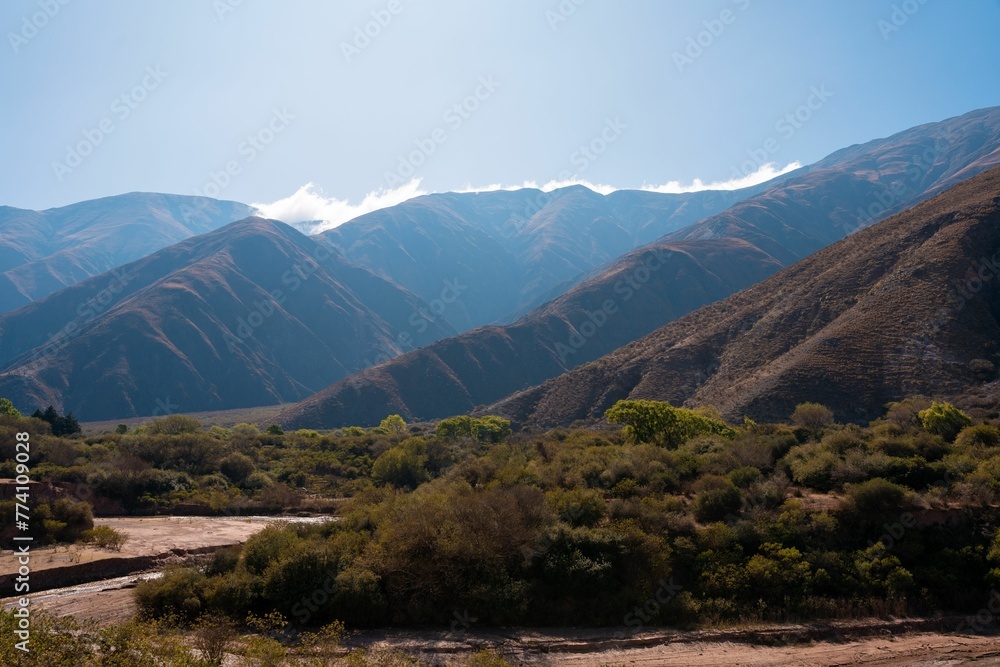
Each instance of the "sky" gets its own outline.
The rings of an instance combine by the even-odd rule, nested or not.
[[[132,191],[198,194],[256,204],[265,214],[291,222],[320,219],[331,225],[422,193],[585,183],[601,191],[639,187],[666,192],[752,184],[850,145],[1000,103],[1000,0],[382,0],[364,1],[166,0],[85,2],[81,0],[6,0],[0,4],[0,86],[5,98],[0,106],[0,205],[41,209]]]

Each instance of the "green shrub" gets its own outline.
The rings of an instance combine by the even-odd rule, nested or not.
[[[611,423],[625,424],[623,433],[635,443],[659,443],[670,449],[675,449],[686,441],[699,435],[721,435],[728,438],[736,437],[736,431],[723,422],[699,415],[690,410],[675,407],[666,402],[643,400],[621,400],[605,412],[604,416]]]
[[[693,506],[694,515],[701,522],[721,521],[739,512],[742,505],[742,497],[738,489],[727,479],[719,477],[706,477],[699,481],[700,491],[696,494]]]
[[[291,528],[270,525],[249,538],[243,548],[242,553],[242,561],[249,572],[258,575],[263,574],[271,564],[293,549],[301,543],[301,539]]]
[[[84,531],[81,536],[83,540],[94,544],[99,548],[117,551],[121,551],[121,549],[128,540],[128,535],[123,532],[106,525],[101,525],[89,530]]]
[[[171,616],[186,620],[193,620],[202,614],[205,609],[206,595],[205,577],[201,571],[196,568],[173,568],[165,571],[160,578],[141,581],[135,589],[135,598],[138,606],[141,611],[155,618],[161,618]]]
[[[233,483],[237,485],[242,485],[252,473],[256,470],[256,466],[251,458],[243,453],[235,452],[220,460],[219,466],[221,473]]]
[[[381,484],[388,484],[402,488],[415,488],[428,479],[426,467],[428,460],[425,445],[414,445],[407,447],[395,447],[386,451],[377,458],[372,467],[372,477],[375,482]]]
[[[791,417],[792,423],[798,426],[806,428],[813,431],[817,431],[833,423],[834,416],[832,411],[827,407],[819,403],[808,402],[797,405]]]
[[[883,478],[875,478],[862,483],[850,485],[846,489],[848,499],[854,509],[861,513],[881,516],[900,512],[908,506],[908,490]]]
[[[963,428],[973,425],[970,417],[962,411],[949,403],[939,403],[935,402],[928,408],[919,412],[918,416],[924,429],[930,432],[940,436],[949,442],[953,441]]]

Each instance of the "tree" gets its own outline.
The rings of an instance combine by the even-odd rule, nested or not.
[[[221,472],[233,483],[239,486],[243,485],[249,476],[256,470],[256,466],[251,458],[239,452],[234,452],[221,460],[219,464]]]
[[[482,442],[499,443],[511,434],[511,428],[509,420],[494,416],[488,415],[478,419],[474,419],[471,430],[472,436],[477,442]]]
[[[284,435],[284,432],[280,425],[276,424],[272,424],[266,429],[266,433],[270,435]]]
[[[791,417],[793,424],[813,431],[817,431],[832,423],[834,418],[833,412],[827,407],[821,404],[813,402],[805,402],[797,405]]]
[[[723,422],[696,414],[690,410],[674,407],[670,403],[647,400],[621,400],[604,413],[608,422],[625,424],[624,431],[625,435],[636,443],[659,443],[673,450],[691,438],[700,435],[720,435],[727,438],[735,437],[736,431]]]
[[[15,417],[21,417],[21,413],[17,410],[9,399],[5,398],[0,398],[0,415],[7,415]]]
[[[372,477],[379,484],[390,484],[397,487],[415,488],[428,479],[426,467],[428,459],[426,452],[426,444],[416,438],[411,438],[402,445],[388,450],[379,456],[375,461],[372,468]]]
[[[176,435],[184,433],[193,433],[198,431],[201,427],[200,422],[196,419],[183,415],[175,414],[157,418],[149,422],[146,426],[149,433],[160,435]]]
[[[972,425],[972,419],[965,413],[950,403],[944,402],[935,402],[928,408],[919,412],[918,416],[924,429],[930,432],[940,436],[949,442],[953,441],[961,430]]]
[[[59,415],[54,406],[49,405],[43,413],[38,410],[31,416],[40,419],[50,424],[53,436],[71,435],[83,431],[78,422],[71,412],[64,417]]]
[[[118,424],[115,430],[115,434],[128,434],[129,428],[127,424],[121,423],[123,424]]]
[[[439,422],[435,431],[436,436],[443,439],[456,439],[462,437],[472,437],[472,430],[475,420],[468,416],[463,415],[445,419]]]
[[[62,418],[59,427],[60,433],[53,431],[54,435],[70,435],[82,432],[82,428],[71,411],[66,416]]]
[[[377,433],[389,435],[402,435],[406,433],[407,425],[401,416],[397,414],[393,414],[388,416],[382,420],[379,426],[374,429]]]

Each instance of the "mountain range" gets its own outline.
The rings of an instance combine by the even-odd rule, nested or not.
[[[690,312],[750,286],[839,239],[1000,162],[1000,109],[989,109],[907,130],[891,137],[844,149],[767,187],[763,191],[697,223],[667,235],[604,266],[560,296],[506,327],[483,327],[406,354],[345,379],[282,413],[279,420],[290,425],[336,426],[376,423],[380,416],[394,412],[412,420],[440,418],[492,403],[610,352]]]
[[[1000,357],[1000,168],[994,168],[906,211],[820,251],[747,290],[688,315],[592,363],[504,399],[488,409],[526,426],[552,426],[599,418],[616,400],[630,398],[665,400],[678,404],[714,405],[729,419],[786,420],[798,402],[817,401],[829,406],[840,420],[861,421],[879,416],[887,402],[913,395],[958,395],[995,379]]]
[[[955,189],[985,206],[990,182],[976,176],[1000,163],[1000,107],[975,112],[851,147],[767,183],[739,191],[672,194],[622,190],[603,195],[578,185],[549,192],[531,189],[427,195],[365,215],[311,238],[278,221],[253,217],[250,206],[201,198],[136,193],[39,212],[0,208],[2,295],[0,313],[0,393],[28,411],[49,403],[86,421],[298,402],[277,418],[284,426],[320,428],[373,424],[394,412],[411,422],[489,408],[529,427],[596,419],[613,397],[659,397],[679,402],[716,404],[728,415],[787,416],[793,382],[805,393],[822,387],[844,418],[860,418],[877,402],[852,411],[838,397],[858,376],[818,386],[787,369],[814,371],[811,337],[831,312],[849,322],[873,286],[841,274],[831,260],[812,273],[800,273],[827,256],[867,277],[895,271],[893,261],[961,261],[958,245],[940,258],[916,252],[892,231],[902,224],[930,229],[908,217],[933,205],[960,211]],[[947,364],[924,383],[885,361],[883,382],[872,383],[868,403],[940,383],[940,391],[959,391],[999,361],[987,345],[979,356],[963,361],[976,370],[963,375]],[[830,338],[850,351],[853,330]],[[884,237],[885,263],[867,253]],[[738,327],[726,317],[729,311],[742,313]],[[844,294],[844,305],[829,304],[830,296]],[[969,234],[988,248],[992,237]],[[896,359],[880,343],[881,359]],[[787,321],[791,330],[764,326]],[[856,322],[875,324],[868,312]]]
[[[11,397],[21,406],[55,404],[91,420],[188,410],[221,409],[272,404],[299,399],[369,364],[381,354],[400,352],[400,331],[408,332],[407,345],[419,346],[456,332],[442,321],[421,320],[423,327],[409,327],[412,316],[431,307],[414,295],[345,260],[333,247],[324,246],[278,221],[249,218],[177,244],[108,273],[97,276],[0,317],[0,395]]]
[[[0,308],[1,315],[87,278],[104,273],[185,239],[211,231],[229,223],[252,215],[255,210],[244,204],[207,198],[145,193],[129,193],[42,211],[36,211],[0,206]]]

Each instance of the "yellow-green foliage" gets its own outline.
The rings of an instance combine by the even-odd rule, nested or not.
[[[657,443],[672,449],[699,435],[720,435],[727,438],[735,437],[736,431],[720,420],[700,415],[691,410],[675,407],[666,402],[643,400],[621,400],[605,412],[605,418],[612,423],[625,424],[624,431],[627,436],[637,443]]]

